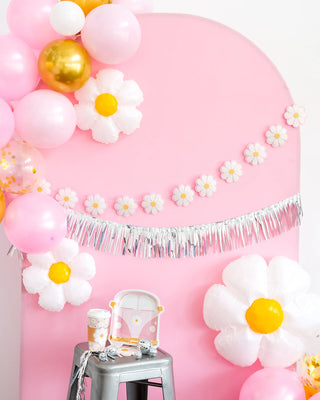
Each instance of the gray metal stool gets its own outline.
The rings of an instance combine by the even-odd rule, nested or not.
[[[109,360],[105,362],[100,362],[97,356],[90,356],[85,373],[92,380],[91,387],[91,400],[117,400],[118,396],[118,388],[120,383],[125,382],[127,387],[127,400],[147,400],[148,396],[148,386],[155,386],[162,387],[163,400],[175,400],[175,395],[172,364],[172,357],[167,353],[159,348],[156,357],[150,357],[144,355],[142,359],[137,360],[133,357],[116,357],[116,360]],[[80,358],[84,352],[88,350],[87,342],[78,344],[75,348],[69,391],[67,400],[76,400],[77,384],[77,380],[71,385],[74,375],[80,364]],[[147,381],[155,378],[161,378],[162,384]]]

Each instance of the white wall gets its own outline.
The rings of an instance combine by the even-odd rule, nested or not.
[[[302,133],[302,194],[305,215],[301,232],[301,263],[310,270],[314,278],[314,287],[320,294],[320,288],[317,284],[320,273],[318,269],[320,248],[320,229],[316,228],[320,221],[320,193],[318,180],[320,137],[320,29],[319,21],[320,9],[319,0],[172,0],[155,0],[157,12],[173,12],[200,15],[223,23],[237,30],[255,42],[274,62],[286,80],[296,102],[307,107],[309,116],[308,122]],[[7,258],[6,253],[9,246],[0,228],[0,264],[2,277],[0,281],[0,316],[2,321],[6,321],[4,328],[0,330],[0,337],[2,362],[0,366],[0,382],[1,392],[6,394],[6,400],[17,400],[19,354],[18,350],[19,342],[20,282],[20,272],[15,259]],[[0,34],[6,33],[5,13],[9,0],[0,0]],[[4,360],[10,360],[9,364]]]

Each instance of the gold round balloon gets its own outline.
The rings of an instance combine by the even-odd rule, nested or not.
[[[43,81],[51,88],[56,91],[66,93],[75,91],[81,88],[89,78],[91,74],[91,59],[85,48],[75,41],[70,39],[59,39],[50,43],[41,51],[38,62],[39,73]]]
[[[71,1],[79,5],[85,14],[86,15],[90,13],[93,9],[102,5],[109,4],[113,3],[112,2],[112,0],[61,0],[64,1]]]

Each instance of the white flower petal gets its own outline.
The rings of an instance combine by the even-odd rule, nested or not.
[[[307,291],[309,288],[311,283],[309,274],[295,261],[285,257],[278,256],[273,258],[269,264],[268,273],[268,278],[269,296],[278,300],[284,305],[291,301],[299,293]]]
[[[120,130],[114,122],[112,118],[113,117],[99,117],[92,128],[92,135],[93,139],[99,142],[107,144],[111,143],[115,143],[118,140],[119,136]]]
[[[218,330],[222,330],[230,326],[247,326],[245,315],[247,307],[238,300],[225,286],[216,284],[211,287],[205,295],[203,312],[205,322],[211,329]]]
[[[87,253],[79,253],[73,260],[70,267],[71,267],[72,273],[72,277],[82,278],[83,279],[88,280],[92,279],[95,275],[96,271],[95,262],[93,256]]]
[[[45,270],[37,267],[31,266],[31,267],[24,269],[22,274],[23,278],[23,283],[27,292],[31,294],[35,294],[38,293],[46,287],[50,282],[48,275],[48,271]]]
[[[99,93],[97,86],[96,81],[94,78],[90,77],[88,81],[78,90],[74,93],[75,97],[78,102],[85,103],[90,103],[88,102],[94,103]]]
[[[256,255],[250,255],[248,256],[244,256],[230,263],[223,271],[223,281],[227,287],[231,289],[238,297],[240,301],[249,306],[256,298],[267,297],[267,271],[268,267],[263,257]]]
[[[59,285],[55,284],[51,281],[48,286],[43,289],[40,293],[39,300],[39,305],[43,308],[49,311],[57,311],[57,312],[62,310],[65,304],[65,297],[63,291],[63,285]]]
[[[118,92],[121,87],[123,83],[124,74],[121,71],[113,69],[105,69],[100,71],[99,71],[96,76],[96,83],[100,94],[107,93],[114,95]]]
[[[258,359],[259,348],[262,336],[252,331],[247,327],[236,328],[230,327],[217,334],[219,335],[215,339],[215,345],[218,353],[233,364],[243,367],[252,365]]]
[[[119,106],[117,112],[113,115],[113,119],[116,125],[117,125],[121,132],[128,135],[132,134],[135,130],[139,128],[142,118],[142,113],[138,110],[135,108],[131,106]]]
[[[263,367],[274,367],[285,368],[290,366],[296,362],[300,357],[303,353],[304,349],[304,344],[302,340],[298,337],[280,328],[276,331],[270,334],[264,335],[262,339],[259,354],[259,359]]]
[[[71,262],[75,256],[79,253],[79,246],[77,242],[75,240],[64,238],[59,244],[52,252],[56,261],[57,262],[61,261],[67,264],[71,263]]]
[[[129,81],[124,81],[120,89],[117,93],[116,97],[119,104],[120,105],[133,106],[137,106],[141,104],[143,100],[143,94],[140,88],[136,82],[132,80],[127,80]]]
[[[27,254],[27,258],[30,263],[34,266],[45,269],[47,271],[48,271],[50,267],[55,261],[55,260],[51,252],[46,252],[48,253],[36,254]]]
[[[81,279],[79,279],[71,278],[67,283],[63,285],[64,295],[67,302],[71,304],[76,306],[80,305],[85,302],[89,299],[92,291],[92,287],[91,286],[88,282]]]
[[[91,129],[95,122],[99,116],[99,115],[96,111],[93,105],[87,104],[75,104],[74,107],[76,112],[77,120],[77,126],[82,130],[87,130]]]

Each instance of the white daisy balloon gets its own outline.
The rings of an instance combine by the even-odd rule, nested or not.
[[[144,196],[142,203],[142,207],[143,207],[146,213],[154,215],[158,214],[163,208],[164,201],[161,196],[162,195],[156,194],[152,194]]]
[[[239,164],[235,161],[233,160],[231,161],[226,161],[222,167],[220,168],[221,176],[222,179],[229,183],[237,182],[242,175],[243,173],[241,164]]]
[[[114,207],[117,212],[117,214],[121,216],[128,217],[132,215],[136,212],[137,207],[138,207],[133,198],[127,197],[129,196],[125,196],[120,198],[119,198],[115,204]]]
[[[264,161],[266,157],[266,152],[265,147],[259,144],[260,143],[257,143],[253,144],[249,144],[245,150],[244,153],[246,162],[255,166],[255,165],[262,164]]]
[[[104,212],[107,206],[104,198],[97,194],[95,195],[89,195],[85,202],[86,211],[90,214],[96,217],[98,215],[102,215]]]
[[[279,147],[283,146],[288,139],[287,131],[283,126],[279,125],[275,125],[270,127],[268,131],[266,133],[266,142],[275,148],[275,147]]]
[[[121,71],[113,69],[104,69],[97,73],[96,79],[91,77],[82,88],[75,92],[75,96],[79,103],[75,105],[78,127],[83,130],[91,130],[93,139],[106,144],[110,143],[114,143],[118,140],[120,132],[129,135],[139,128],[143,114],[135,108],[143,102],[143,94],[137,83],[132,80],[124,81],[124,76]]]
[[[51,194],[51,184],[45,179],[44,179],[38,183],[36,183],[33,189],[34,193],[35,192],[41,193],[49,195]]]
[[[78,201],[78,197],[76,192],[69,188],[64,188],[66,189],[60,189],[55,197],[59,204],[64,207],[68,209],[73,209]]]
[[[202,175],[201,178],[197,179],[196,181],[196,185],[195,189],[201,197],[211,197],[216,190],[216,180],[210,175]]]
[[[189,205],[194,199],[194,191],[192,190],[190,186],[180,185],[180,186],[174,189],[172,199],[175,203],[176,201],[177,206],[183,206],[185,207]]]
[[[94,277],[96,271],[94,259],[89,253],[79,253],[79,247],[76,241],[64,238],[56,248],[49,252],[42,254],[28,254],[27,258],[31,266],[23,270],[23,283],[28,293],[34,294],[39,293],[39,305],[43,308],[49,311],[62,311],[66,302],[74,305],[80,305],[88,300],[91,294],[92,288],[88,281]]]
[[[288,125],[297,128],[301,126],[305,123],[306,117],[306,111],[304,107],[297,105],[293,105],[288,107],[284,115]]]
[[[320,326],[320,296],[308,293],[310,285],[310,276],[298,263],[285,257],[274,257],[268,265],[260,255],[243,256],[230,264],[223,270],[223,279],[224,285],[218,284],[212,286],[206,294],[204,302],[204,320],[210,328],[221,331],[215,339],[215,346],[218,353],[223,357],[236,365],[243,366],[252,365],[258,358],[264,367],[288,367],[297,361],[305,349],[305,344]]]

